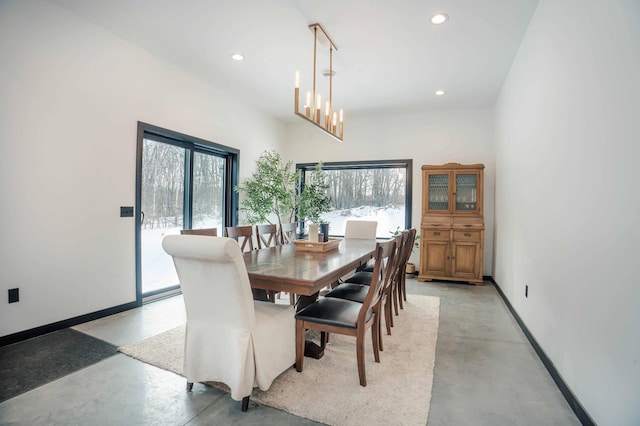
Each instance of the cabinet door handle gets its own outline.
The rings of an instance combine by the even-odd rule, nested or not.
[[[473,225],[469,224],[466,224],[463,226],[467,227],[471,227]]]
[[[466,237],[470,237],[472,235],[469,233],[464,233],[465,238]]]
[[[440,236],[440,232],[434,232],[434,234],[433,232],[434,236]]]

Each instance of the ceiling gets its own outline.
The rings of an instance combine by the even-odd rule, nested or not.
[[[346,121],[349,115],[416,109],[444,109],[489,107],[493,106],[537,4],[538,0],[203,0],[50,0],[71,12],[186,70],[204,80],[281,119],[293,121],[294,75],[299,70],[302,94],[311,89],[313,69],[313,35],[308,28],[309,23],[320,23],[339,49],[334,55],[333,105],[335,109],[345,109]],[[326,100],[328,95],[327,80],[320,76],[321,71],[329,68],[328,46],[319,45],[318,88]],[[450,19],[442,25],[432,25],[429,18],[437,12],[445,12]],[[233,52],[241,52],[246,58],[241,63],[230,59]],[[436,89],[446,90],[445,96],[434,96]]]

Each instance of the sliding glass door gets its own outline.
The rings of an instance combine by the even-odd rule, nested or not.
[[[161,244],[163,236],[171,234],[178,234],[184,223],[184,210],[185,162],[188,152],[183,148],[145,138],[143,142],[142,173],[142,195],[140,204],[142,213],[141,234],[141,260],[142,294],[151,294],[175,286],[178,282],[172,260],[162,249]]]
[[[137,237],[138,299],[176,289],[179,285],[172,259],[163,250],[161,244],[165,235],[179,234],[181,229],[218,228],[218,235],[222,235],[223,226],[229,226],[235,216],[235,200],[232,189],[237,180],[237,151],[232,149],[140,123],[138,147],[139,163],[138,184],[139,204]]]

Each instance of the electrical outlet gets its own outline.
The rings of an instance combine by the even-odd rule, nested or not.
[[[525,297],[528,298],[528,285],[525,285]]]
[[[15,288],[13,289],[9,289],[8,292],[8,303],[12,303],[19,302],[19,288]]]

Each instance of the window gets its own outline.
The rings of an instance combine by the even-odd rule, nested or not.
[[[378,221],[377,238],[387,238],[397,229],[408,229],[411,225],[412,159],[381,161],[333,162],[323,163],[322,167],[329,185],[332,209],[329,213],[322,215],[322,219],[330,224],[330,236],[344,236],[345,222],[350,219],[373,220]],[[295,165],[302,175],[301,185],[304,185],[306,175],[314,170],[318,163],[305,163]]]

